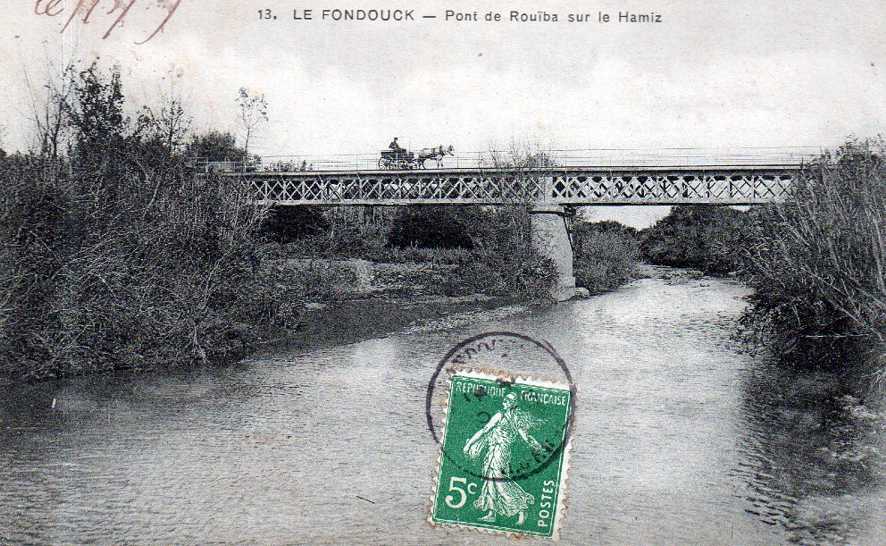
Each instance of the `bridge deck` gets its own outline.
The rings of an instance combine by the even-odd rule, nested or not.
[[[222,173],[246,180],[255,192],[258,202],[288,206],[319,205],[394,205],[433,204],[466,205],[532,203],[555,205],[663,205],[688,204],[749,205],[779,201],[785,198],[800,167],[796,164],[778,165],[626,166],[576,166],[532,169],[468,168],[391,171],[365,170]]]

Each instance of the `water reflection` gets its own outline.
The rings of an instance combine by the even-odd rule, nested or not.
[[[787,531],[786,540],[799,543],[878,543],[883,537],[882,519],[884,504],[882,489],[884,471],[883,450],[883,416],[863,404],[857,393],[865,390],[853,376],[831,372],[797,370],[762,362],[746,371],[742,386],[742,404],[743,432],[738,442],[741,459],[732,472],[744,482],[745,510],[766,524],[781,526]],[[875,400],[868,403],[875,408],[880,404]]]

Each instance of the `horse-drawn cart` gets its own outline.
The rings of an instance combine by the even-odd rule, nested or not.
[[[435,160],[437,168],[441,167],[443,158],[447,155],[453,155],[455,149],[451,146],[446,147],[442,146],[421,149],[417,154],[413,152],[403,149],[397,150],[392,149],[386,150],[382,150],[378,162],[378,168],[385,170],[409,170],[423,168],[427,168],[426,162],[429,160]]]
[[[378,161],[378,165],[379,169],[394,170],[409,170],[421,167],[414,153],[404,150],[382,150],[381,155]]]

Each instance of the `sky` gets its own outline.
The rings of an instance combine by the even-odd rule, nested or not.
[[[886,31],[886,2],[880,1],[601,1],[503,2],[469,1],[392,3],[352,0],[347,2],[119,0],[118,10],[108,15],[115,1],[100,0],[87,24],[76,18],[62,31],[78,0],[19,0],[8,2],[0,22],[0,101],[8,106],[0,112],[4,149],[24,149],[31,143],[33,98],[39,99],[48,74],[71,60],[120,65],[130,107],[156,103],[163,95],[178,95],[195,118],[194,129],[220,128],[237,132],[235,99],[240,86],[267,97],[270,121],[256,136],[252,150],[265,155],[374,153],[396,136],[410,148],[451,143],[459,153],[507,147],[512,141],[553,148],[613,148],[834,146],[850,135],[871,136],[884,132],[886,121]],[[321,19],[323,8],[413,9],[414,22],[337,22]],[[558,14],[557,23],[508,21],[510,11]],[[661,23],[618,23],[618,12],[661,15]],[[446,9],[478,14],[480,22],[445,21]],[[640,223],[662,212],[634,209],[627,216]],[[313,20],[293,20],[293,10],[313,9]],[[590,14],[591,22],[569,23],[569,13]],[[487,11],[501,12],[503,22],[483,22]],[[133,5],[119,24],[103,37],[129,2]],[[141,43],[172,13],[162,30],[147,43]],[[277,19],[260,19],[259,12],[267,7]],[[598,22],[598,12],[611,14],[609,23]],[[627,213],[605,209],[595,217]]]

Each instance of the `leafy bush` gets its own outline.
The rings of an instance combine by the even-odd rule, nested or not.
[[[469,257],[448,279],[444,289],[447,294],[456,295],[475,293],[512,297],[524,300],[547,299],[557,278],[556,268],[552,261],[539,254],[531,243],[529,206],[515,204],[482,210],[471,225],[473,248]]]
[[[547,300],[552,285],[556,279],[557,272],[553,262],[529,250],[516,255],[508,254],[492,248],[482,248],[472,252],[472,259],[457,269],[446,280],[443,291],[448,295],[463,295],[477,293],[498,296],[507,296],[522,300]]]
[[[193,136],[187,145],[186,152],[186,156],[194,158],[202,158],[211,162],[222,162],[226,161],[235,162],[245,162],[248,156],[247,151],[236,144],[236,138],[231,133],[212,130],[206,133]]]
[[[580,238],[587,233],[598,233],[615,232],[632,238],[637,239],[639,235],[637,229],[612,220],[605,220],[596,222],[580,221],[575,223],[572,228],[573,234],[573,238]]]
[[[614,289],[632,279],[639,257],[639,244],[631,229],[614,222],[588,223],[583,222],[576,225],[573,230],[574,269],[577,285],[585,287],[592,293],[599,293]]]
[[[389,245],[402,248],[413,246],[429,248],[472,248],[471,227],[482,213],[470,207],[438,206],[413,206],[401,208],[400,212],[394,220],[388,238]]]
[[[340,223],[322,233],[301,238],[284,245],[280,250],[281,256],[308,258],[349,259],[353,258],[376,261],[387,254],[385,235],[385,231],[382,227]]]
[[[261,229],[270,239],[280,243],[286,243],[307,237],[319,235],[328,230],[330,226],[329,222],[324,216],[320,207],[311,206],[305,207],[297,207],[277,206],[271,208]]]
[[[700,269],[708,274],[722,275],[734,271],[738,268],[738,257],[734,250],[745,241],[747,234],[748,214],[726,207],[693,205],[691,206],[675,206],[667,217],[660,220],[653,226],[641,232],[641,240],[640,251],[643,258],[653,264]]]
[[[743,321],[752,340],[769,342],[777,353],[817,362],[828,360],[843,364],[848,353],[861,349],[874,351],[873,358],[883,362],[886,337],[886,176],[883,141],[851,141],[833,152],[825,154],[802,171],[793,190],[793,197],[785,203],[766,207],[753,216],[752,241],[745,249],[742,274],[755,291]]]

